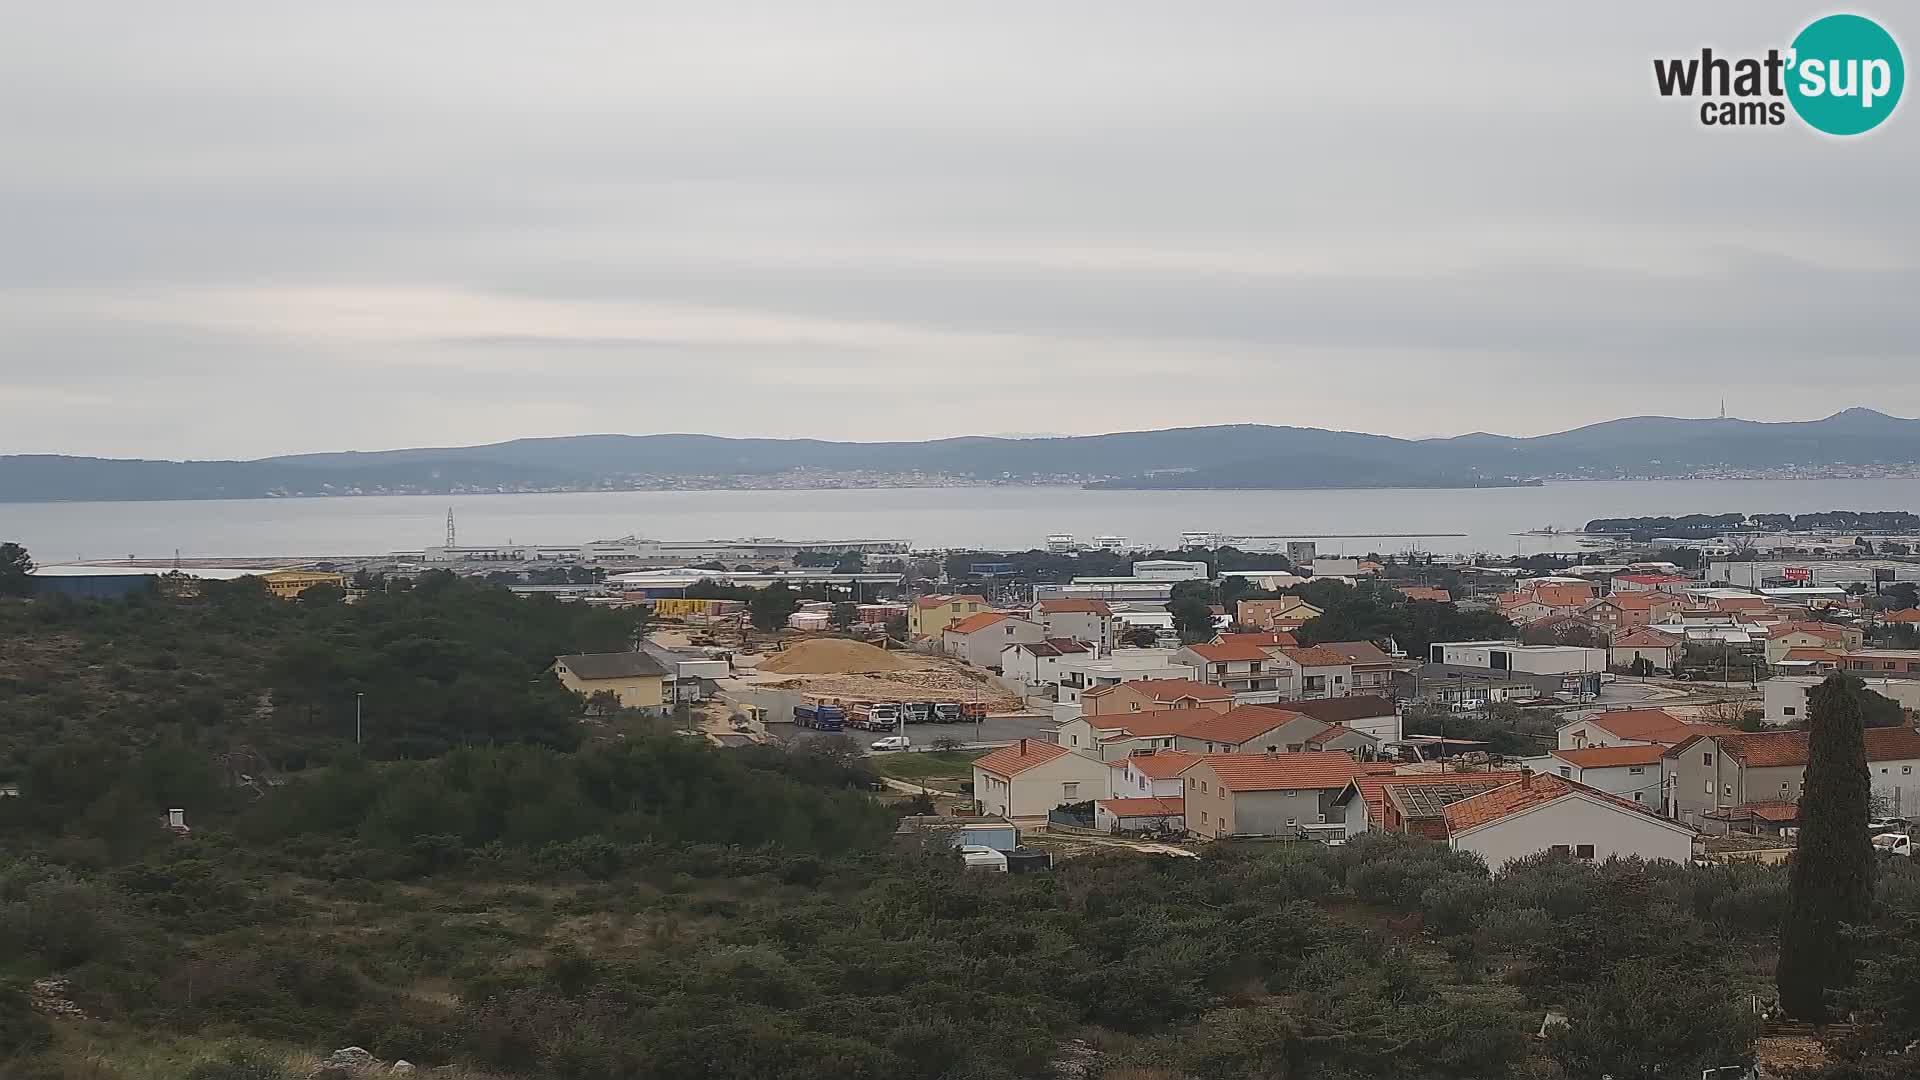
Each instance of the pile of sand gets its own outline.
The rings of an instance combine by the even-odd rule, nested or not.
[[[913,665],[880,648],[861,642],[847,639],[821,638],[800,642],[759,663],[758,670],[765,672],[800,674],[847,674],[877,672],[897,672],[911,669]]]

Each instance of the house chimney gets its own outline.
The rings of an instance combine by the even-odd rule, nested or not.
[[[1530,767],[1523,765],[1520,770],[1521,774],[1521,778],[1520,782],[1523,789],[1530,789],[1533,772]]]
[[[1018,748],[1019,756],[1023,757],[1027,755],[1028,738],[1022,737],[1019,741]]]

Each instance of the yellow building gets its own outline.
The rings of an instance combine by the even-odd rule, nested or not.
[[[909,638],[914,639],[938,639],[942,637],[947,626],[956,621],[993,609],[984,597],[971,594],[933,595],[916,597],[907,613]]]
[[[664,712],[666,707],[665,681],[670,673],[659,662],[643,652],[580,654],[557,657],[551,669],[566,688],[587,697],[603,691],[612,691],[622,708],[635,708],[657,713]]]
[[[287,599],[294,599],[307,589],[319,585],[330,585],[345,590],[347,576],[339,573],[294,569],[267,571],[260,576],[270,594]]]

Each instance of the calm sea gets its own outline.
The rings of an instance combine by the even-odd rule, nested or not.
[[[1737,512],[1806,512],[1836,509],[1913,510],[1920,508],[1920,479],[1576,482],[1503,489],[1228,492],[1130,492],[1051,488],[977,488],[583,493],[161,502],[0,504],[0,539],[23,542],[40,562],[112,558],[203,557],[372,555],[439,544],[449,507],[455,514],[460,543],[479,545],[512,541],[562,544],[630,535],[661,539],[776,537],[795,539],[901,538],[921,547],[1031,548],[1053,532],[1120,535],[1140,544],[1171,547],[1185,530],[1293,539],[1319,536],[1320,551],[1336,554],[1416,550],[1507,554],[1574,549],[1571,538],[1515,535],[1547,526],[1575,530],[1592,517]]]

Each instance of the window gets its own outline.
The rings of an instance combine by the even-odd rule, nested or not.
[[[1077,746],[1077,734],[1070,736],[1071,745]]]
[[[1296,826],[1296,819],[1291,817],[1286,820],[1286,826],[1290,828]]]
[[[1712,795],[1714,791],[1714,786],[1713,782],[1710,778],[1705,781],[1704,789],[1706,795]]]
[[[1783,793],[1789,790],[1789,781],[1782,781],[1781,785],[1781,789]]]
[[[1207,824],[1209,820],[1208,812],[1203,810],[1201,816],[1201,821],[1203,825]]]
[[[1570,854],[1570,849],[1569,845],[1561,844],[1556,844],[1551,847],[1551,852],[1556,855],[1565,855]]]
[[[1344,676],[1340,675],[1334,675],[1334,682],[1337,684],[1344,684]]]
[[[1079,783],[1075,782],[1065,782],[1062,786],[1063,798],[1069,801],[1077,800]]]
[[[1576,858],[1584,860],[1592,860],[1595,855],[1595,849],[1593,844],[1581,844],[1576,847],[1575,854]]]
[[[1225,798],[1225,789],[1223,788],[1217,790],[1217,797],[1223,802]]]
[[[1732,797],[1733,793],[1733,786],[1729,783],[1724,785],[1723,786],[1723,797]]]
[[[1200,780],[1200,790],[1204,793],[1208,790],[1207,783],[1205,780]]]
[[[1562,766],[1557,769],[1559,775],[1565,778],[1571,778],[1571,768],[1566,766]]]
[[[1713,755],[1709,752],[1702,755],[1702,763],[1703,767],[1711,767],[1713,764]]]
[[[1792,716],[1796,715],[1796,708],[1791,706],[1783,707],[1783,714],[1787,716]]]
[[[1902,775],[1912,775],[1912,766],[1908,765],[1902,767]]]
[[[1643,797],[1644,793],[1639,791],[1633,793],[1635,802],[1642,802],[1644,801]]]
[[[1644,766],[1630,766],[1628,770],[1630,775],[1640,775],[1644,773]]]

